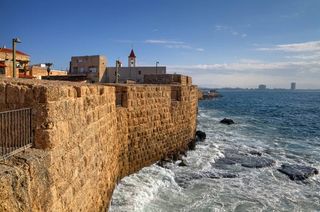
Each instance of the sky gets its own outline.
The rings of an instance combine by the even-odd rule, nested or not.
[[[178,73],[192,76],[194,83],[204,87],[231,87],[254,88],[261,84],[265,84],[270,88],[288,88],[291,82],[296,82],[298,88],[320,89],[320,0],[180,0],[92,0],[88,1],[74,0],[27,0],[0,0],[2,19],[0,34],[0,46],[6,45],[11,48],[11,39],[18,36],[22,42],[17,48],[31,55],[31,63],[53,62],[55,69],[68,69],[71,56],[92,55],[101,54],[106,56],[108,60],[108,66],[115,66],[115,60],[120,59],[126,66],[131,48],[135,50],[138,65],[155,65],[156,61],[161,65],[167,66],[167,73]]]

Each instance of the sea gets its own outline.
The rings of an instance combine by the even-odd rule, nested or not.
[[[305,180],[299,181],[290,180],[288,176],[278,171],[282,164],[293,164],[309,166],[320,170],[320,91],[296,90],[220,90],[223,97],[199,102],[198,122],[197,129],[205,132],[207,137],[204,142],[198,142],[195,151],[189,151],[183,159],[187,163],[185,167],[179,166],[180,161],[168,163],[163,168],[155,164],[144,168],[138,172],[122,179],[114,191],[109,210],[113,212],[147,212],[204,211],[255,211],[320,211],[320,175],[315,175]],[[238,164],[233,164],[220,166],[219,161],[231,152],[246,155],[250,154],[254,157],[263,157],[275,161],[273,165],[260,168],[245,167]],[[218,123],[224,118],[234,119],[235,125],[226,125]]]

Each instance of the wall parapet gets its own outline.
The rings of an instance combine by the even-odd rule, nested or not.
[[[191,77],[178,74],[154,74],[150,75],[144,75],[144,83],[147,84],[173,84],[188,85],[192,85],[192,79]]]
[[[186,150],[190,140],[194,138],[196,127],[196,116],[198,103],[197,92],[197,87],[190,84],[145,85],[131,84],[86,84],[82,83],[12,79],[0,79],[0,110],[13,109],[24,107],[30,107],[33,111],[33,126],[35,130],[35,148],[42,150],[40,160],[37,156],[34,162],[28,162],[28,169],[21,168],[24,177],[25,187],[19,188],[24,194],[23,198],[18,198],[14,195],[2,200],[0,191],[1,205],[19,204],[24,210],[45,210],[68,211],[91,210],[100,211],[107,208],[115,185],[121,178],[130,174],[163,158],[168,154]],[[13,183],[5,187],[13,192],[16,190]],[[45,175],[48,179],[47,183],[43,182],[40,176]],[[30,149],[27,154],[32,155],[36,149]],[[11,177],[16,180],[17,176],[13,173]],[[3,179],[0,172],[0,186]],[[19,157],[25,157],[22,153]]]

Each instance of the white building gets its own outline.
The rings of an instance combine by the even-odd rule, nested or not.
[[[119,82],[122,83],[126,82],[127,80],[134,81],[137,83],[143,83],[144,77],[144,75],[153,74],[166,74],[166,67],[164,66],[152,66],[136,66],[137,64],[136,56],[133,50],[134,49],[132,49],[129,56],[128,57],[128,67],[119,67],[118,72],[119,70]],[[116,79],[116,67],[107,67],[105,72],[101,80],[101,82],[108,83],[114,83]]]

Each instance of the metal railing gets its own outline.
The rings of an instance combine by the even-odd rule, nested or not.
[[[10,111],[0,112],[0,161],[7,158],[32,146],[33,142],[32,121],[32,108],[23,108],[25,109],[12,110]]]

